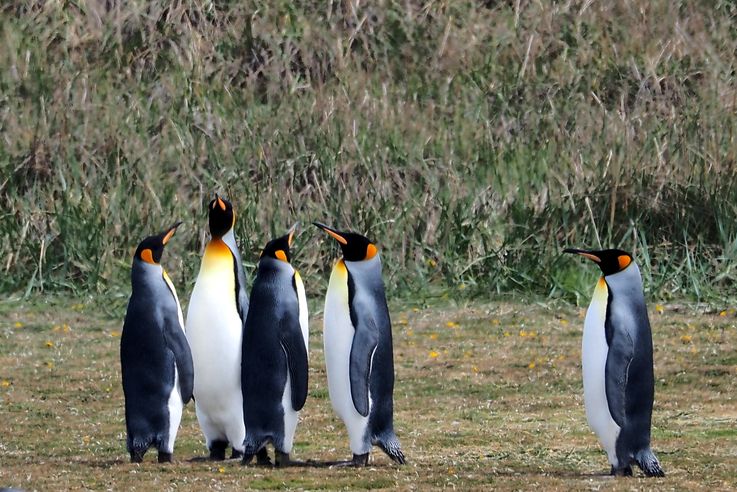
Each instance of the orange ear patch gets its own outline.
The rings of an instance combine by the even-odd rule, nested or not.
[[[631,257],[630,257],[626,255],[621,255],[617,257],[620,271],[625,269],[628,265],[629,266],[632,261]]]
[[[152,251],[152,250],[147,248],[142,251],[141,250],[140,256],[142,260],[148,263],[152,264],[156,264],[156,263],[153,258]]]
[[[370,243],[367,248],[367,250],[365,260],[368,260],[374,257],[378,253],[378,249],[377,248],[374,244]]]
[[[288,262],[288,260],[286,254],[283,250],[277,250],[275,253],[275,257],[281,260],[281,261]]]

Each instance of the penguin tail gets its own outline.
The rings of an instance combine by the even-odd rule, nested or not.
[[[665,473],[662,468],[657,458],[650,448],[647,448],[635,454],[634,460],[647,477],[664,477]]]
[[[397,463],[402,465],[406,463],[405,457],[401,449],[400,443],[393,431],[387,431],[376,437],[375,442],[390,459]]]

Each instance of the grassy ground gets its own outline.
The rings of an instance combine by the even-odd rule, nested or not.
[[[479,489],[492,486],[502,489],[567,490],[657,488],[673,490],[727,490],[737,488],[737,350],[734,311],[703,313],[690,306],[653,305],[656,383],[653,444],[667,473],[666,479],[614,479],[603,475],[608,471],[605,455],[585,423],[580,375],[580,343],[584,310],[554,303],[458,305],[448,301],[436,306],[396,306],[393,310],[396,370],[395,411],[396,427],[410,464],[398,468],[377,451],[369,469],[285,469],[243,468],[234,462],[214,463],[191,460],[206,453],[191,405],[186,409],[172,465],[157,465],[153,454],[141,465],[128,464],[125,448],[123,406],[118,357],[121,321],[100,314],[97,303],[46,300],[33,302],[5,301],[0,304],[0,387],[1,454],[0,485],[42,490],[109,489],[121,490],[210,489],[342,489],[365,488],[426,490],[436,488]],[[348,458],[347,435],[329,405],[321,344],[320,312],[312,318],[310,390],[297,433],[294,458],[325,460]]]

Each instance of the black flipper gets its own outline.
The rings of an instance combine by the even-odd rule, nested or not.
[[[605,327],[606,337],[609,347],[607,356],[605,374],[605,388],[608,406],[612,418],[620,427],[624,427],[626,423],[626,392],[630,365],[634,356],[634,344],[626,326],[612,326],[614,316],[608,315]]]
[[[370,313],[363,313],[355,317],[357,322],[350,353],[350,364],[349,368],[352,398],[354,406],[360,415],[366,417],[369,413],[369,383],[372,359],[378,343],[377,329],[373,317]]]
[[[233,256],[235,279],[235,293],[238,311],[243,324],[245,324],[249,305],[249,298],[246,289],[246,283],[247,281],[235,240],[231,241],[229,236],[224,241],[230,250]]]
[[[164,340],[167,347],[173,353],[179,378],[179,388],[183,402],[188,403],[193,394],[193,387],[194,373],[193,362],[190,348],[184,331],[179,319],[178,312],[168,312],[164,320]]]
[[[292,407],[296,411],[301,410],[306,400],[308,389],[308,357],[298,314],[285,310],[279,326],[279,340],[282,347],[286,354],[290,379]]]

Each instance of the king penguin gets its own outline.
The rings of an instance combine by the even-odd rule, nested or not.
[[[333,408],[347,427],[353,459],[345,464],[367,466],[371,446],[376,444],[395,462],[405,464],[405,459],[393,427],[393,398],[394,374],[391,324],[385,294],[380,256],[377,247],[368,239],[360,234],[339,231],[320,223],[314,224],[335,239],[340,245],[343,255],[334,267],[329,281],[324,310],[324,346],[329,392]]]
[[[211,460],[224,460],[228,443],[233,447],[232,458],[241,458],[245,433],[243,418],[243,405],[241,389],[241,348],[243,327],[249,305],[246,289],[246,280],[233,231],[236,215],[230,202],[216,195],[209,205],[209,228],[212,237],[206,247],[197,279],[189,302],[186,324],[186,333],[192,351],[195,374],[194,396],[197,418],[205,437]]]
[[[246,431],[242,464],[247,464],[260,451],[265,453],[265,445],[271,441],[275,449],[275,466],[288,466],[299,414],[307,398],[308,374],[308,313],[304,286],[299,274],[290,264],[291,258],[290,248],[297,223],[284,235],[267,243],[261,254],[257,272],[251,292],[251,304],[246,321],[243,340],[241,381],[244,401],[243,412]]]
[[[159,263],[165,246],[181,223],[177,223],[159,235],[147,237],[139,245],[134,256],[131,274],[132,293],[128,305],[122,332],[120,350],[127,436],[127,447],[132,462],[141,462],[149,446],[155,446],[158,450],[158,462],[171,462],[175,441],[181,418],[183,407],[192,397],[194,371],[191,353],[183,328],[182,313],[176,291],[167,274]]]
[[[631,464],[636,463],[647,476],[664,476],[664,472],[650,446],[651,422],[654,394],[653,348],[651,330],[646,307],[640,270],[630,254],[618,249],[596,250],[564,249],[566,253],[578,254],[596,263],[602,271],[584,322],[582,353],[584,399],[588,423],[597,435],[608,456],[612,475],[632,475]]]

